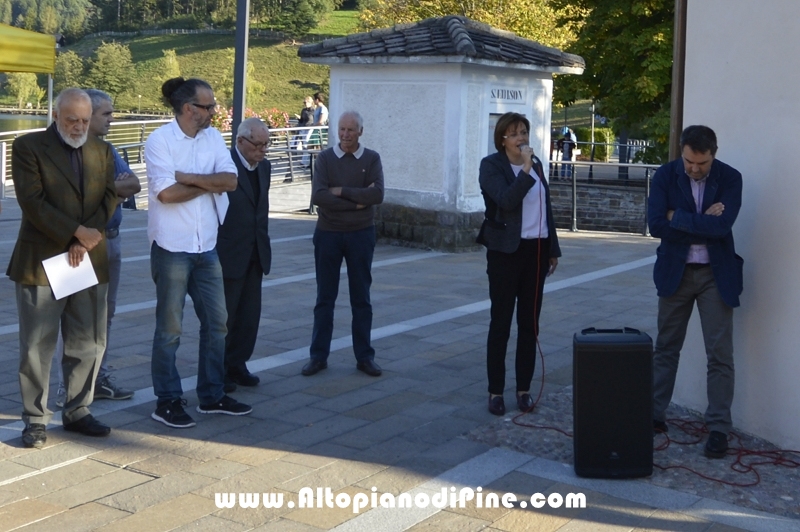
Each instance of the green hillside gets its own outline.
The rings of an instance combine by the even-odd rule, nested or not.
[[[200,34],[196,35],[165,35],[118,38],[109,37],[86,39],[66,48],[88,59],[102,42],[114,40],[129,47],[136,70],[134,85],[116,99],[116,109],[136,111],[141,104],[141,111],[166,111],[160,101],[160,89],[161,81],[158,66],[164,50],[175,49],[182,77],[197,77],[210,81],[220,102],[230,104],[230,93],[232,85],[234,48],[234,35]],[[249,99],[247,106],[258,111],[268,108],[278,108],[292,115],[301,111],[303,98],[327,85],[329,67],[302,63],[297,55],[297,49],[303,43],[250,37],[248,58],[253,64],[253,77],[264,89]],[[329,14],[308,38],[314,40],[346,35],[355,31],[358,13],[354,11],[336,11]]]
[[[219,102],[224,103],[232,85],[234,44],[234,35],[159,35],[117,40],[129,47],[136,67],[137,75],[133,87],[125,93],[118,96],[116,103],[118,109],[137,110],[141,94],[141,110],[165,110],[160,102],[160,84],[157,68],[164,50],[175,48],[182,77],[198,77],[209,81],[217,94]],[[258,110],[275,107],[293,114],[301,109],[303,96],[316,92],[329,76],[329,67],[302,63],[297,56],[297,45],[258,38],[250,38],[248,58],[254,65],[254,79],[264,87],[263,92],[248,102],[248,107]],[[103,41],[99,39],[85,39],[69,49],[88,57]]]

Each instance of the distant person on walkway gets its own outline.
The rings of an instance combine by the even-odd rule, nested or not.
[[[88,408],[92,401],[99,363],[106,346],[106,297],[109,279],[106,243],[103,232],[117,205],[114,181],[114,159],[112,146],[87,133],[93,112],[91,100],[84,91],[75,88],[62,91],[55,101],[54,123],[43,132],[30,133],[17,138],[12,145],[12,170],[17,199],[22,211],[19,236],[6,274],[15,282],[19,325],[20,357],[19,375],[24,424],[22,440],[25,447],[41,448],[46,443],[46,426],[53,414],[47,407],[50,368],[60,325],[64,340],[63,368],[66,387],[66,400],[62,415],[65,430],[92,436],[107,436],[111,429],[93,417]],[[76,267],[89,257],[99,283],[58,300],[54,298],[42,261],[66,252],[71,267]]]
[[[141,188],[138,178],[117,151],[112,147],[115,170],[115,187],[119,201],[113,215],[106,226],[105,231],[109,270],[109,279],[107,297],[107,345],[102,357],[99,371],[95,383],[93,399],[125,400],[133,397],[135,392],[118,387],[115,382],[108,365],[108,346],[112,321],[115,314],[117,296],[121,272],[121,236],[119,230],[122,220],[121,202],[139,192]],[[114,110],[111,97],[106,93],[97,89],[86,89],[92,103],[92,117],[89,127],[89,135],[100,138],[108,134],[113,117]],[[61,360],[63,353],[63,338],[59,335],[55,356],[58,363],[59,384],[56,401],[57,406],[63,407],[66,394],[61,366]]]
[[[314,101],[311,96],[304,97],[304,105],[300,115],[296,115],[298,119],[297,127],[301,127],[310,128],[314,122],[314,114],[315,110]],[[313,131],[313,129],[306,129],[298,132],[294,137],[293,148],[298,150],[302,150],[308,148]],[[310,154],[303,154],[301,158],[301,163],[303,167],[308,167],[310,163]]]
[[[302,375],[310,376],[326,368],[333,332],[334,310],[338,292],[342,260],[346,261],[352,314],[352,342],[358,370],[375,377],[381,376],[381,369],[374,361],[375,351],[371,344],[372,308],[370,300],[371,268],[376,238],[374,223],[374,205],[382,203],[384,194],[383,170],[379,153],[361,146],[359,139],[363,132],[363,118],[353,110],[342,114],[338,122],[339,143],[323,151],[317,159],[312,184],[312,202],[318,206],[319,216],[313,239],[316,271],[317,293],[309,361],[302,369]]]
[[[304,99],[304,106],[301,111],[300,115],[295,115],[298,120],[297,127],[308,127],[314,124],[314,114],[315,110],[314,101],[311,96],[306,96]]]
[[[654,386],[653,424],[655,432],[667,432],[666,411],[672,397],[682,346],[695,302],[699,311],[707,358],[707,384],[708,406],[705,413],[705,422],[710,434],[703,451],[708,458],[723,458],[728,452],[727,438],[732,426],[731,412],[734,390],[733,327],[733,309],[738,306],[743,284],[743,260],[735,252],[732,228],[740,209],[742,198],[742,176],[737,170],[716,159],[717,141],[714,131],[707,127],[694,125],[686,128],[681,135],[681,158],[660,167],[654,175],[649,201],[649,223],[651,234],[661,239],[653,274],[659,297],[658,316],[658,333],[653,358]]]
[[[269,191],[272,165],[264,158],[271,142],[269,128],[259,118],[249,118],[240,124],[235,142],[230,154],[237,168],[238,184],[236,189],[227,193],[230,205],[224,222],[219,229],[216,246],[222,270],[227,312],[227,335],[225,341],[225,380],[227,386],[256,386],[260,380],[248,370],[246,363],[252,356],[258,332],[261,313],[261,284],[263,276],[269,273],[271,264],[271,250],[268,232],[269,214]]]
[[[563,137],[558,140],[557,146],[562,155],[562,161],[572,161],[573,153],[574,148],[577,146],[577,139],[573,132],[567,126],[563,130]],[[571,179],[574,165],[565,163],[562,164],[560,175],[562,179]]]
[[[545,179],[542,164],[529,145],[529,122],[522,114],[506,113],[498,119],[494,135],[494,142],[497,152],[484,158],[480,163],[479,180],[486,208],[484,222],[477,241],[487,247],[487,270],[491,303],[489,332],[487,341],[488,405],[489,412],[499,416],[505,414],[504,392],[506,368],[505,360],[512,319],[516,305],[517,324],[516,370],[516,399],[519,410],[526,412],[534,406],[530,386],[534,371],[537,351],[539,320],[546,277],[555,272],[561,252],[555,228],[548,183]]]
[[[325,94],[320,92],[314,93],[314,101],[315,107],[313,115],[313,126],[324,126],[328,125],[328,109],[325,105]]]
[[[181,339],[186,293],[192,298],[195,312],[200,322],[199,360],[196,390],[199,401],[197,411],[202,414],[245,415],[253,410],[224,393],[224,360],[227,316],[222,271],[216,249],[218,227],[224,221],[228,208],[227,192],[235,190],[237,183],[237,167],[220,133],[209,125],[217,105],[210,84],[200,79],[171,78],[162,85],[162,95],[175,114],[175,120],[154,131],[146,140],[145,151],[149,188],[148,234],[151,245],[151,270],[157,294],[156,321],[152,355],[152,375],[154,392],[158,399],[152,418],[176,429],[195,426],[194,420],[185,412],[181,379],[176,366],[176,354]]]
[[[323,143],[322,132],[320,128],[328,125],[329,114],[328,109],[325,105],[325,94],[320,92],[314,93],[314,103],[315,107],[313,117],[313,124],[311,125],[318,127],[313,132],[308,142],[309,146],[321,147]]]

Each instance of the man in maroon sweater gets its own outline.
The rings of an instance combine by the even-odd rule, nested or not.
[[[314,323],[309,361],[302,369],[302,375],[310,376],[326,368],[333,330],[334,309],[338,291],[342,259],[346,261],[351,303],[353,347],[358,370],[375,377],[381,376],[381,369],[374,361],[375,352],[371,345],[372,306],[370,302],[371,268],[375,244],[374,211],[373,206],[382,203],[384,190],[382,165],[379,154],[360,145],[359,138],[363,132],[363,119],[357,112],[349,111],[342,114],[338,122],[339,144],[323,151],[317,159],[312,185],[312,202],[318,206],[319,216],[314,236],[317,297],[314,313]]]

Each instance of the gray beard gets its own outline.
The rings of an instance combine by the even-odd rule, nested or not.
[[[82,147],[86,142],[88,138],[88,130],[77,140],[70,138],[61,128],[57,122],[56,124],[57,130],[59,134],[65,143],[75,149]]]

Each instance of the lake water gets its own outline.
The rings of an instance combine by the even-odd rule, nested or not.
[[[15,131],[27,129],[46,127],[47,123],[46,116],[29,115],[9,114],[0,113],[0,133],[10,131]]]

